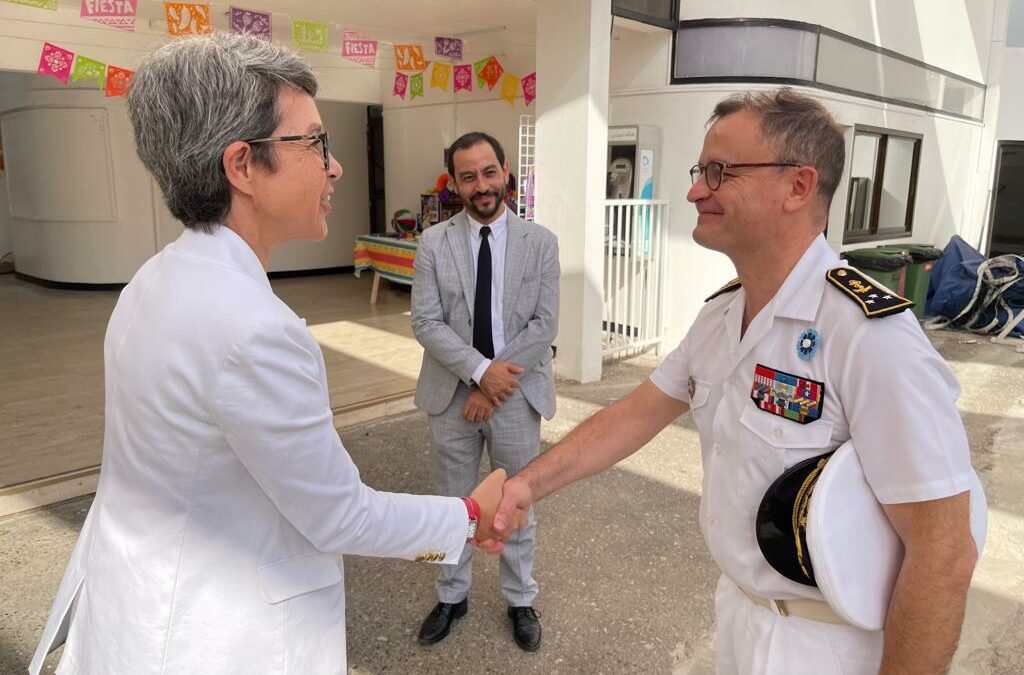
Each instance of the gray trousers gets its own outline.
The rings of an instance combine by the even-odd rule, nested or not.
[[[511,477],[540,453],[540,416],[518,390],[496,410],[488,422],[469,423],[460,414],[471,389],[461,382],[448,408],[441,414],[428,416],[433,448],[433,473],[439,495],[467,497],[479,483],[479,471],[485,442],[492,471],[502,467]],[[538,585],[532,576],[536,525],[532,508],[528,525],[520,529],[507,540],[500,558],[500,580],[502,594],[510,606],[531,606],[538,591]],[[473,547],[467,544],[457,565],[441,565],[436,585],[439,601],[447,603],[458,603],[467,596],[471,584]]]

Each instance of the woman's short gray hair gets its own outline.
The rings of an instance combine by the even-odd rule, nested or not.
[[[816,168],[818,175],[818,192],[827,213],[841,177],[845,161],[845,141],[841,129],[824,105],[812,98],[798,93],[788,87],[769,91],[741,93],[728,97],[717,104],[710,119],[709,124],[736,112],[747,111],[757,114],[761,120],[761,132],[766,142],[774,147],[776,154],[775,161],[795,163]]]
[[[209,232],[226,217],[230,208],[230,188],[221,162],[225,148],[233,141],[271,136],[279,123],[278,95],[283,87],[291,87],[315,97],[318,83],[310,67],[294,52],[251,35],[224,32],[207,37],[186,38],[169,43],[147,56],[134,74],[128,93],[128,110],[140,159],[154,176],[171,213],[187,227]],[[273,149],[267,144],[252,144],[253,158],[274,170]]]

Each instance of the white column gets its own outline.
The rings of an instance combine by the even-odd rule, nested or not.
[[[607,138],[611,13],[610,0],[539,0],[537,6],[537,136],[536,140],[537,194],[536,221],[553,230],[559,237],[561,269],[561,301],[557,355],[559,375],[582,383],[601,379],[602,266],[604,253],[604,208]]]

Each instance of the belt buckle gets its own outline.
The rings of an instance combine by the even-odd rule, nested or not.
[[[779,615],[785,617],[789,616],[789,612],[786,606],[786,601],[784,600],[769,599],[769,603],[772,609]]]

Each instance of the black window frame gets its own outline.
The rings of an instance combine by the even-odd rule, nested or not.
[[[921,156],[924,138],[922,134],[911,132],[859,124],[854,126],[854,147],[858,135],[877,136],[879,140],[870,197],[870,216],[866,233],[861,231],[854,233],[849,229],[852,213],[854,195],[852,170],[847,184],[848,188],[846,210],[843,223],[843,245],[883,240],[908,238],[913,236],[913,220],[915,209]],[[880,230],[878,222],[881,201],[888,141],[891,137],[914,140],[914,145],[906,212],[903,227],[891,227]],[[851,148],[850,156],[852,164],[853,148]]]
[[[671,3],[670,18],[665,20],[626,8],[616,7],[615,0],[611,0],[611,13],[613,17],[618,17],[631,20],[669,30],[674,32],[677,28],[679,24],[679,18],[680,0],[669,0]]]

